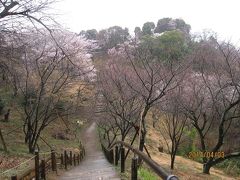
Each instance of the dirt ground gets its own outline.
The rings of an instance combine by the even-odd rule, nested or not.
[[[240,180],[240,177],[233,177],[227,176],[224,172],[220,170],[215,168],[211,168],[211,172],[210,170],[211,175],[206,175],[202,173],[202,164],[197,162],[190,159],[187,159],[180,156],[177,156],[175,162],[175,170],[171,173],[180,177],[180,179],[189,180],[214,180],[212,179],[221,180]],[[158,151],[157,147],[162,140],[158,137],[161,137],[159,132],[153,128],[149,128],[148,137],[151,141],[147,146],[153,159],[154,160],[167,169],[170,169],[170,155],[166,154],[167,153],[162,153]],[[168,147],[164,146],[164,150]]]

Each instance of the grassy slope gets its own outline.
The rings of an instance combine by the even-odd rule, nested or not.
[[[160,144],[164,146],[164,152],[168,149],[167,148],[163,143],[163,139],[161,139],[161,135],[157,129],[152,128],[152,125],[150,124],[151,120],[150,115],[148,118],[148,123],[147,127],[148,131],[146,142],[146,144],[147,148],[151,155],[153,160],[155,161],[165,169],[171,174],[173,174],[177,175],[180,179],[187,180],[229,180],[240,179],[239,177],[232,177],[228,175],[221,170],[216,168],[211,168],[211,175],[206,175],[202,173],[202,164],[187,158],[179,156],[176,157],[175,164],[175,168],[172,172],[170,169],[170,155],[166,153],[160,153],[158,150],[158,147]],[[152,172],[152,171],[148,166],[144,164],[142,168],[138,172],[138,176],[140,180],[155,180],[160,179],[156,174]],[[128,157],[127,161],[126,162],[126,172],[123,174],[121,174],[121,178],[125,180],[129,179],[131,175],[131,157],[134,155],[131,153]],[[134,143],[134,147],[137,147],[137,144],[138,140]],[[120,166],[117,167],[117,169],[120,173]],[[128,137],[128,143],[131,138],[132,137]]]
[[[176,157],[175,166],[175,170],[171,173],[175,174],[180,177],[180,178],[185,180],[190,179],[198,180],[215,179],[227,179],[240,179],[240,178],[235,177],[231,177],[225,174],[223,171],[216,168],[212,168],[210,173],[212,174],[210,175],[206,175],[202,173],[202,164],[192,160],[179,156]],[[148,127],[147,144],[146,142],[149,151],[152,156],[152,158],[166,169],[170,170],[170,155],[165,153],[160,153],[157,148],[160,143],[161,142],[165,142],[160,138],[161,136],[157,129],[152,128],[152,127],[149,123]],[[166,150],[167,148],[165,145],[164,149]],[[151,122],[151,119],[148,119],[149,122]]]

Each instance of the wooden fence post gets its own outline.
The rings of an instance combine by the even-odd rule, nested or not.
[[[117,167],[119,158],[118,150],[118,146],[115,146],[115,164]]]
[[[76,165],[76,157],[74,153],[73,158],[73,163],[75,167]]]
[[[39,177],[39,154],[38,150],[35,150],[35,179],[37,180],[41,179]]]
[[[64,154],[64,160],[65,170],[67,170],[67,161],[68,163],[67,151],[65,149]]]
[[[52,171],[56,171],[57,167],[56,166],[56,158],[55,151],[53,150],[51,150],[51,159]]]
[[[138,165],[138,158],[137,157],[133,157],[132,159],[131,170],[131,180],[137,180]]]
[[[83,153],[81,149],[80,152],[80,162],[83,158]]]
[[[80,157],[78,153],[77,157],[78,165],[80,164]]]
[[[72,164],[73,157],[72,159],[72,151],[70,151],[70,159],[69,157],[70,161],[69,162],[72,167],[73,162]]]
[[[17,176],[13,176],[12,175],[11,180],[17,180]]]
[[[124,147],[121,146],[120,150],[121,152],[121,173],[124,173],[125,171],[125,151]]]
[[[80,145],[80,152],[81,150],[83,157],[85,154],[85,150],[83,145],[81,143]]]
[[[63,154],[61,154],[60,158],[60,162],[62,166],[64,163],[64,159]]]
[[[41,179],[46,180],[46,174],[45,169],[46,171],[45,166],[45,160],[41,160]]]

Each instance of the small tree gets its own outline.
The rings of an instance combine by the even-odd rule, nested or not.
[[[102,118],[97,121],[97,124],[100,129],[102,130],[100,130],[100,134],[101,136],[102,134],[102,138],[100,135],[101,141],[102,140],[103,140],[107,142],[107,148],[111,147],[111,146],[115,141],[117,137],[119,134],[119,129],[116,125],[113,120],[114,117],[108,116],[107,117],[105,113],[103,116],[99,116],[102,117]]]
[[[141,104],[136,93],[131,91],[125,80],[125,76],[131,76],[131,71],[130,73],[128,67],[122,68],[124,67],[119,67],[119,64],[115,62],[110,59],[107,64],[109,64],[101,68],[101,72],[98,75],[101,92],[104,98],[103,100],[104,106],[105,104],[104,113],[105,113],[112,118],[112,120],[116,127],[118,127],[120,133],[120,137],[121,141],[125,141],[126,136],[127,136],[131,129],[135,126],[139,119],[141,110]],[[136,135],[133,139],[133,142],[136,137]]]
[[[159,130],[167,146],[169,154],[171,155],[171,161],[170,166],[171,164],[171,169],[174,169],[175,158],[178,150],[178,148],[181,142],[183,133],[186,126],[187,121],[187,117],[183,114],[180,104],[179,99],[181,92],[180,88],[177,88],[177,90],[167,97],[164,106],[158,107],[161,109],[162,117],[160,121],[159,119]]]

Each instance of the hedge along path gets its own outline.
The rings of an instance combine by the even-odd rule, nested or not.
[[[86,152],[85,158],[80,165],[64,173],[59,179],[62,180],[85,180],[89,179],[90,180],[120,180],[120,179],[117,174],[114,167],[106,160],[104,155],[100,148],[99,142],[96,130],[96,124],[94,121],[85,131],[82,135],[82,140],[83,138],[84,145]]]

